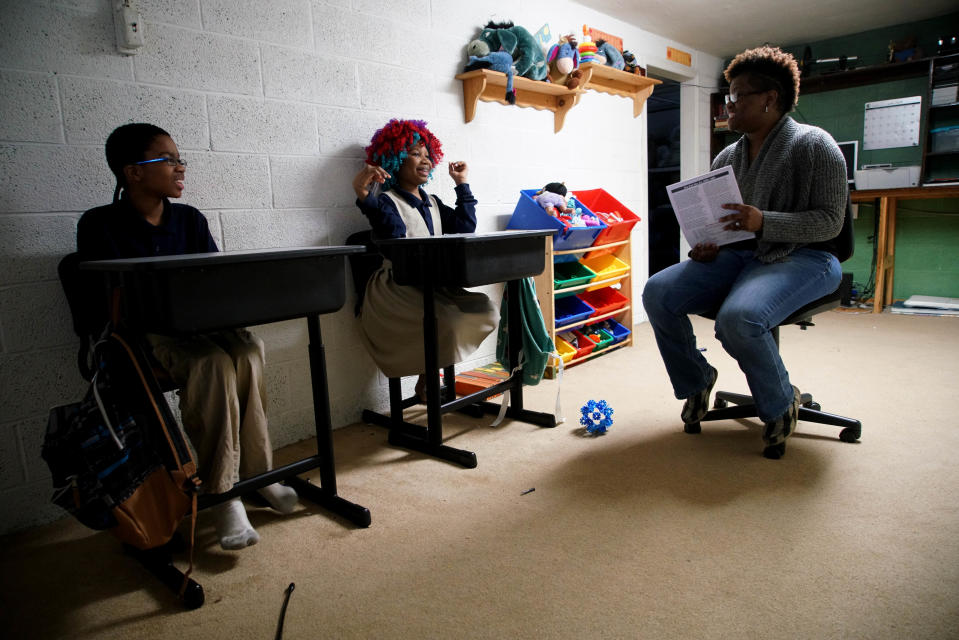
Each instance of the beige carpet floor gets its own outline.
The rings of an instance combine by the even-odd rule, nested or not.
[[[289,517],[251,506],[251,520],[263,537],[259,544],[239,552],[220,551],[207,518],[201,523],[195,575],[206,591],[206,605],[184,612],[166,590],[121,551],[109,534],[89,532],[69,519],[0,539],[0,635],[6,638],[205,638],[234,640],[273,637],[285,587],[294,582],[283,638],[879,638],[959,638],[959,421],[955,414],[959,373],[959,318],[924,318],[833,312],[820,316],[814,330],[783,329],[782,350],[794,383],[813,394],[825,410],[859,418],[864,425],[861,443],[840,443],[834,427],[801,423],[780,462],[762,458],[759,423],[752,421],[709,422],[699,436],[685,435],[648,324],[638,327],[635,346],[567,371],[561,385],[566,422],[551,430],[511,421],[490,429],[489,421],[447,416],[446,443],[476,452],[480,465],[471,471],[392,447],[381,428],[357,425],[335,431],[339,494],[371,509],[373,524],[362,530],[307,504]],[[714,339],[709,322],[696,320],[701,345],[720,372],[718,388],[745,392],[743,375]],[[615,409],[613,428],[602,437],[584,437],[577,422],[579,407],[590,398],[607,400]],[[548,382],[527,391],[527,407],[550,412],[556,383]],[[308,441],[279,452],[279,461],[299,457],[313,445]]]

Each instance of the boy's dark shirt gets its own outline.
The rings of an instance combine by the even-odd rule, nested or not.
[[[82,259],[87,260],[146,257],[211,252],[219,251],[210,233],[208,223],[202,213],[193,207],[164,200],[164,209],[160,225],[154,226],[148,222],[123,198],[118,202],[92,209],[84,213],[78,224],[77,239],[77,248]]]
[[[82,215],[77,228],[77,249],[82,261],[145,257],[215,252],[219,251],[210,233],[207,220],[200,211],[188,205],[172,203],[165,199],[161,223],[156,226],[150,224],[123,198],[117,202],[88,210]],[[104,282],[94,272],[80,272],[88,274],[81,282],[84,299],[88,301],[83,311],[81,324],[96,336],[107,322],[110,307],[109,296]]]

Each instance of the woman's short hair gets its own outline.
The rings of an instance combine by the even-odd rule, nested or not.
[[[724,76],[728,83],[739,76],[748,75],[751,84],[757,90],[776,90],[779,95],[777,105],[782,113],[789,113],[798,102],[800,83],[800,73],[797,62],[793,56],[777,47],[764,46],[747,50],[735,56],[724,71]]]
[[[114,194],[114,202],[119,198],[120,190],[126,186],[124,167],[143,160],[146,151],[158,136],[170,136],[167,132],[158,126],[146,123],[131,123],[115,128],[108,137],[105,146],[105,152],[108,165],[118,181]]]
[[[411,147],[420,143],[424,144],[434,167],[443,159],[441,142],[426,128],[426,122],[421,120],[406,120],[392,119],[383,127],[374,133],[370,145],[365,148],[368,164],[381,167],[392,176],[384,182],[384,188],[389,189],[397,185],[397,174]]]

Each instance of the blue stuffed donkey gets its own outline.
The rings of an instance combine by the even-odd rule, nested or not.
[[[616,69],[623,70],[625,66],[625,61],[623,55],[610,43],[602,39],[597,41],[597,51],[606,57],[606,66],[610,66]]]
[[[477,69],[486,68],[506,74],[507,78],[506,93],[506,99],[509,104],[515,104],[515,93],[513,85],[514,69],[513,60],[512,56],[508,53],[502,51],[498,52],[493,52],[483,56],[470,55],[468,63],[464,69],[466,71],[471,71]]]

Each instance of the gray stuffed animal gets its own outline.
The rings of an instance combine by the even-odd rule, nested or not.
[[[493,52],[502,50],[511,55],[517,75],[529,78],[533,80],[545,80],[548,70],[545,55],[539,44],[527,30],[520,26],[514,26],[512,22],[508,21],[503,23],[489,22],[477,39],[471,41],[467,49],[468,55],[482,58]]]

